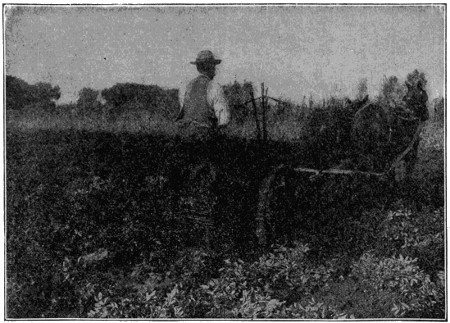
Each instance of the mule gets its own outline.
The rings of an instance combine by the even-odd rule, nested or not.
[[[403,105],[392,108],[384,107],[378,103],[370,102],[357,111],[353,119],[351,136],[358,162],[358,166],[361,170],[380,171],[385,171],[389,165],[400,154],[415,140],[411,148],[404,158],[406,169],[406,174],[410,174],[414,167],[416,161],[419,142],[416,134],[419,128],[428,118],[428,111],[426,106],[427,96],[419,81],[418,85],[414,86],[407,84],[408,91],[403,100]]]

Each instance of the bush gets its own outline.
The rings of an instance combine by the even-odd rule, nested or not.
[[[81,114],[82,115],[89,113],[100,112],[102,108],[102,104],[98,101],[99,91],[94,90],[90,88],[84,88],[79,91],[79,97],[76,104],[77,112]]]
[[[426,209],[420,212],[413,212],[407,209],[403,209],[396,211],[389,211],[384,221],[382,222],[379,236],[380,238],[377,250],[380,254],[397,256],[402,255],[414,259],[418,259],[417,263],[424,270],[430,274],[435,274],[439,271],[443,271],[445,262],[444,237],[444,211],[442,208],[434,211]]]
[[[48,83],[42,83],[42,82],[31,85],[27,83],[19,78],[8,75],[6,77],[6,108],[13,110],[20,110],[28,106],[38,110],[37,105],[42,109],[53,109],[55,106],[55,101],[59,99],[61,94],[59,86],[52,87],[52,85]]]
[[[147,85],[132,83],[118,83],[110,88],[102,90],[101,93],[102,97],[106,100],[107,105],[111,107],[111,112],[116,113],[120,113],[128,108],[140,109],[144,108],[154,114],[163,116],[172,120],[179,111],[178,90],[174,89],[169,89],[167,90],[155,85]]]
[[[416,260],[401,255],[397,257],[378,257],[369,252],[362,255],[360,259],[353,263],[348,277],[342,277],[329,283],[328,290],[322,290],[316,295],[320,302],[333,308],[338,312],[345,312],[348,316],[360,319],[369,318],[445,318],[445,276],[442,270],[434,281],[418,267]]]
[[[444,280],[444,273],[440,271],[438,283],[432,282],[429,276],[424,273],[417,265],[417,260],[402,256],[386,258],[379,258],[369,253],[363,255],[359,261],[354,264],[350,278],[355,279],[359,291],[364,292],[355,294],[361,298],[359,304],[362,308],[355,306],[358,311],[354,313],[355,317],[419,317],[436,318],[444,316],[445,287]]]

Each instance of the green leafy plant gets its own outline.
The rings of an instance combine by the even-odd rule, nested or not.
[[[424,314],[438,303],[443,304],[444,300],[444,287],[442,279],[436,283],[431,281],[430,277],[423,272],[417,265],[417,260],[401,256],[381,259],[370,254],[364,254],[358,262],[353,265],[353,269],[350,277],[354,278],[358,283],[358,287],[364,289],[366,295],[371,295],[365,298],[370,300],[374,311],[377,307],[380,313],[386,313],[386,317],[413,317]],[[390,316],[386,311],[388,307],[390,310]],[[443,315],[443,311],[435,314]],[[355,314],[356,318],[360,316]]]
[[[440,270],[444,270],[444,235],[443,231],[444,223],[444,209],[439,209],[432,211],[426,209],[420,212],[413,212],[408,209],[401,209],[397,211],[389,211],[381,226],[381,231],[379,235],[380,240],[377,248],[379,253],[385,255],[402,255],[413,258],[417,258],[420,266],[431,274],[433,274]]]

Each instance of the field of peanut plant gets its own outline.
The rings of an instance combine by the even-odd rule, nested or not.
[[[69,114],[44,114],[30,115],[8,112],[6,123],[6,160],[7,318],[279,318],[302,319],[363,318],[446,318],[444,171],[444,126],[429,121],[422,132],[417,164],[411,176],[400,182],[347,177],[332,177],[305,185],[305,179],[300,175],[290,180],[292,194],[279,219],[280,239],[273,239],[273,244],[261,247],[255,235],[255,215],[257,210],[259,185],[274,167],[281,164],[316,168],[318,163],[311,147],[302,139],[305,133],[303,120],[269,125],[269,141],[263,144],[253,139],[253,124],[232,125],[205,154],[200,144],[175,137],[176,127],[169,121],[130,113],[113,120]],[[217,166],[211,180],[192,182],[190,176],[206,159]],[[211,214],[213,225],[204,225],[195,219],[202,211]],[[289,240],[282,234],[290,229],[296,232]]]

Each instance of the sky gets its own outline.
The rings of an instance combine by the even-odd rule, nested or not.
[[[428,80],[427,90],[430,98],[445,95],[445,7],[436,5],[397,6],[317,5],[289,5],[197,6],[193,5],[127,6],[5,6],[5,74],[16,76],[31,84],[38,82],[48,82],[61,87],[61,103],[76,102],[80,90],[84,87],[100,90],[118,83],[130,82],[176,88],[198,74],[192,64],[200,50],[209,49],[221,60],[216,79],[220,83],[251,81],[259,91],[261,81],[267,86],[270,96],[286,98],[300,103],[305,96],[320,99],[334,95],[356,97],[358,81],[366,77],[370,96],[379,93],[383,78],[395,75],[402,81],[415,69],[425,73]]]

